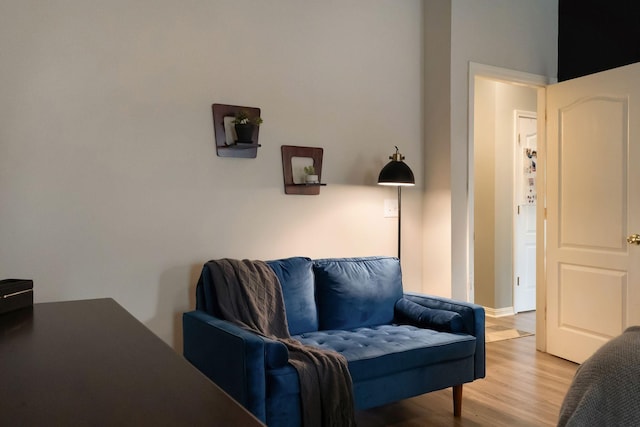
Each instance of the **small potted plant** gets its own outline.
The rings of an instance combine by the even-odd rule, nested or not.
[[[263,121],[259,116],[250,117],[246,110],[241,110],[236,114],[232,123],[234,124],[238,143],[253,143],[253,136],[256,129]]]
[[[318,184],[319,182],[319,178],[317,174],[313,165],[309,165],[311,166],[305,166],[304,168],[305,178],[305,182],[309,184]]]

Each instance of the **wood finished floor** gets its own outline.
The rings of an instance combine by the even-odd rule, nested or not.
[[[423,395],[366,411],[359,411],[356,416],[358,427],[394,426],[399,427],[428,426],[510,426],[556,426],[560,406],[578,365],[535,350],[535,336],[518,338],[486,344],[487,372],[486,378],[464,385],[462,409],[462,417],[456,419],[453,415],[451,388]],[[487,322],[531,332],[535,332],[535,311],[502,318],[487,318]]]

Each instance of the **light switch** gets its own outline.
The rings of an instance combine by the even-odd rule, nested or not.
[[[387,218],[397,218],[398,216],[398,208],[397,199],[384,199],[384,217]]]

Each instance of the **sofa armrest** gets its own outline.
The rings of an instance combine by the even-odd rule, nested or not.
[[[472,335],[476,338],[475,367],[475,378],[485,378],[485,312],[483,307],[475,304],[436,296],[414,293],[405,293],[404,298],[425,307],[441,310],[451,311],[459,313],[462,318],[463,328],[462,332]]]
[[[262,421],[266,423],[266,369],[285,367],[288,360],[288,350],[284,344],[255,334],[232,323],[215,317],[200,310],[183,313],[183,354],[186,359]]]

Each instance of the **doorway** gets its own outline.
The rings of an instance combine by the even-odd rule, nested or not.
[[[537,117],[535,112],[515,110],[515,137],[513,142],[514,152],[514,187],[513,252],[513,305],[515,313],[536,310],[536,215],[537,193]]]
[[[517,283],[515,250],[516,244],[515,234],[521,182],[517,182],[515,170],[520,151],[514,143],[517,137],[517,114],[522,111],[533,112],[544,111],[544,86],[550,82],[546,77],[513,71],[479,64],[471,63],[469,77],[469,208],[468,217],[469,231],[468,258],[469,284],[468,289],[470,300],[485,307],[488,316],[496,317],[514,314],[518,311],[524,311],[523,306],[516,303]],[[535,250],[527,256],[534,256],[527,266],[535,266]],[[535,309],[535,287],[529,290],[534,299],[533,306],[525,309]]]

